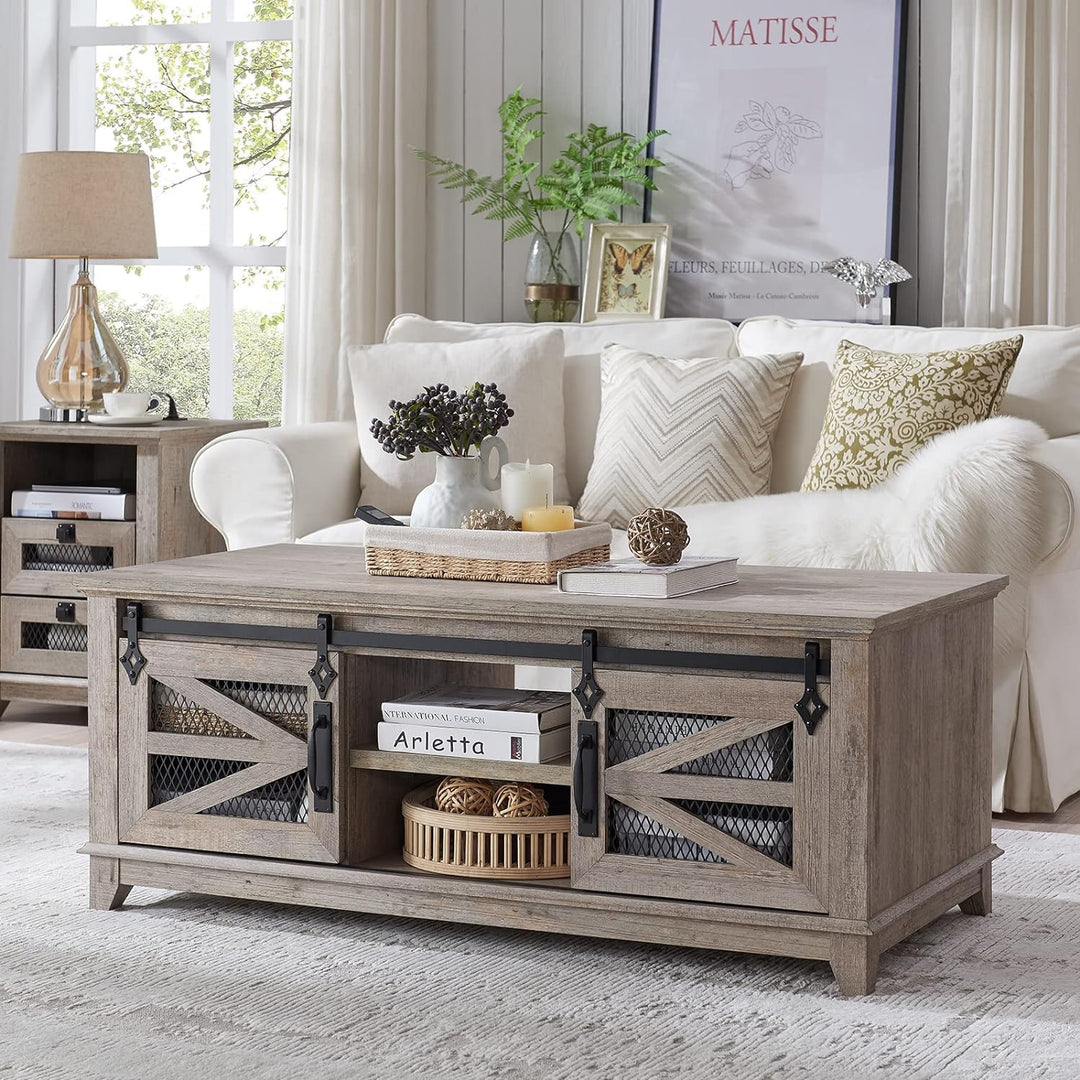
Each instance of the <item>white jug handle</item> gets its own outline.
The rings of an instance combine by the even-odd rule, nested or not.
[[[491,491],[499,491],[501,484],[501,469],[508,461],[509,457],[506,445],[501,438],[494,436],[486,436],[481,443],[479,450],[481,479],[485,487]],[[491,469],[491,457],[496,456],[497,464],[493,473]]]

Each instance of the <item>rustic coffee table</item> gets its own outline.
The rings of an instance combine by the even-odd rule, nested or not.
[[[553,587],[367,577],[356,547],[276,546],[119,569],[88,577],[90,653],[90,903],[115,909],[134,885],[432,919],[828,960],[845,995],[873,991],[879,954],[957,904],[970,915],[989,912],[991,893],[991,721],[993,598],[1007,583],[1002,577],[741,567],[739,585],[670,602],[562,595]],[[490,881],[417,872],[402,861],[402,795],[434,776],[461,772],[560,788],[570,813],[570,877],[552,882]],[[375,731],[382,700],[441,682],[512,685],[515,662],[572,668],[572,758],[544,764],[469,761],[378,751]]]

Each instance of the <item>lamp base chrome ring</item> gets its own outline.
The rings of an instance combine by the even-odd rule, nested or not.
[[[41,407],[39,411],[39,420],[43,422],[66,422],[71,423],[87,421],[89,410],[85,408],[79,408]]]

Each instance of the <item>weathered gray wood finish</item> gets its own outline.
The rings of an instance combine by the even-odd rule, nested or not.
[[[883,574],[745,567],[738,586],[671,602],[563,596],[550,587],[366,578],[356,549],[271,547],[101,573],[88,580],[91,673],[91,904],[115,908],[134,885],[561,932],[828,960],[845,995],[872,992],[880,954],[956,904],[973,915],[990,909],[990,764],[993,601],[1006,579],[971,575]],[[572,813],[571,881],[534,884],[437,877],[406,869],[401,859],[401,795],[433,774],[472,773],[572,786],[571,763],[505,765],[380,753],[373,747],[382,699],[439,682],[508,684],[513,667],[484,652],[484,641],[578,643],[583,627],[597,628],[602,645],[698,652],[799,657],[807,640],[818,641],[832,668],[817,688],[829,707],[812,735],[792,708],[803,690],[801,677],[597,665],[603,697],[593,714],[600,736],[600,836],[579,837]],[[256,738],[221,739],[148,730],[145,711],[151,678],[193,693],[199,679],[303,680],[315,653],[297,646],[142,636],[148,666],[133,689],[116,663],[118,614],[128,600],[140,601],[146,618],[311,628],[319,611],[333,614],[335,629],[462,637],[478,642],[458,655],[430,649],[335,647],[335,730],[336,850],[322,834],[300,846],[274,822],[215,818],[198,812],[230,787],[178,795],[172,807],[146,807],[146,769],[150,754],[212,755],[277,774],[302,760],[286,740],[260,739],[257,725],[211,694],[200,700]],[[726,719],[610,761],[605,754],[611,714],[620,709]],[[612,851],[608,810],[619,803],[724,861]],[[792,761],[772,774],[713,775],[687,763],[791,726]],[[698,802],[791,810],[790,859],[742,835]],[[585,719],[575,703],[575,730]]]
[[[23,568],[23,548],[30,543],[56,543],[58,520],[10,518],[11,492],[42,483],[79,485],[117,483],[136,494],[135,521],[74,521],[76,544],[110,550],[114,567],[223,550],[222,539],[197,512],[191,500],[188,481],[191,461],[203,445],[229,430],[265,426],[255,421],[194,420],[140,427],[30,422],[0,423],[0,622],[3,653],[0,657],[0,714],[11,699],[87,705],[86,653],[21,649],[19,624],[28,597],[80,600],[79,619],[82,623],[81,588],[89,573]],[[48,616],[34,621],[52,622],[55,605],[42,602],[33,609]]]

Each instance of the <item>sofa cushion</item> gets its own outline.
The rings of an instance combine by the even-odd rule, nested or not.
[[[650,506],[671,506],[730,500],[768,492],[772,460],[771,439],[801,357],[799,353],[755,357],[667,358],[617,345],[605,345],[601,361],[602,399],[593,463],[577,510],[585,520],[606,521],[622,529],[635,514]]]
[[[664,355],[686,357],[728,357],[736,354],[735,327],[722,319],[684,318],[649,321],[561,324],[566,360],[564,380],[568,483],[571,502],[576,503],[584,489],[592,458],[600,406],[600,351],[609,342]],[[404,314],[394,319],[386,333],[386,342],[423,341],[452,342],[527,332],[542,332],[544,328],[531,324],[481,324],[431,320],[418,315]]]
[[[777,316],[757,316],[743,321],[738,328],[738,348],[748,354],[802,351],[805,359],[796,377],[774,442],[773,492],[797,490],[802,482],[821,431],[830,388],[830,372],[839,342],[845,338],[886,351],[920,353],[967,347],[998,337],[1021,333],[1025,342],[1001,405],[1000,413],[1034,420],[1051,438],[1080,432],[1080,327],[1017,327],[1004,331],[962,327],[928,328],[909,326],[884,326],[788,319]]]
[[[960,427],[995,416],[1024,339],[1019,335],[979,345],[924,354],[890,353],[845,340],[839,344],[822,432],[802,486],[805,491],[872,487],[889,478],[931,439]]]
[[[394,515],[409,514],[417,493],[434,480],[435,462],[433,454],[418,454],[410,461],[402,461],[384,451],[369,431],[372,417],[388,417],[390,400],[408,400],[433,382],[444,382],[459,391],[477,381],[497,383],[515,414],[502,433],[512,460],[552,463],[556,501],[567,500],[562,334],[558,328],[531,333],[455,343],[402,343],[351,347],[348,356],[361,456],[361,499]]]

